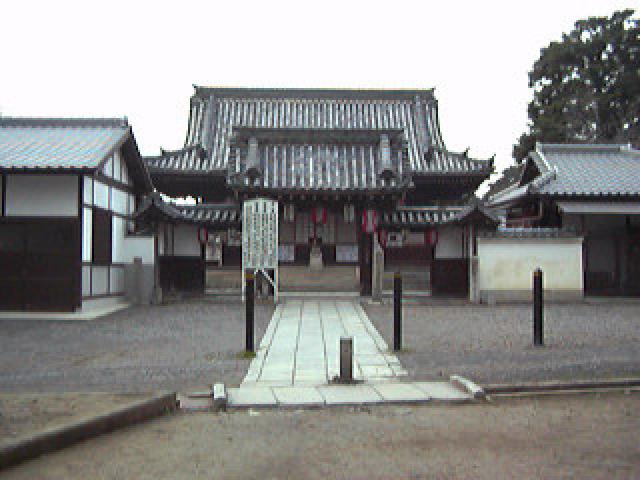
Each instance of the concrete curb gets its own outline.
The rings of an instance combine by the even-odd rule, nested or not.
[[[46,453],[50,453],[102,434],[156,417],[176,409],[176,393],[163,393],[101,415],[80,420],[70,424],[40,432],[0,447],[0,471],[7,468]]]
[[[487,395],[513,394],[520,393],[540,393],[562,391],[596,390],[609,389],[640,388],[640,378],[622,378],[617,379],[586,381],[554,381],[517,384],[492,384],[483,386],[484,390]]]
[[[457,375],[451,375],[450,380],[451,384],[457,388],[471,395],[475,399],[483,399],[486,397],[486,393],[484,389],[470,380],[464,377]]]

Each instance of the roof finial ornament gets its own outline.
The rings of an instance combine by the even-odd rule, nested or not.
[[[470,149],[470,147],[467,147],[463,153],[463,156],[466,158],[468,158],[468,154]]]

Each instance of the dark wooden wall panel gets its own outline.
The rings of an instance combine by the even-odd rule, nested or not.
[[[467,296],[469,292],[469,259],[434,259],[431,264],[431,285],[433,296]]]
[[[80,222],[76,219],[27,218],[17,219],[5,219],[0,222],[0,308],[15,310],[54,311],[72,311],[81,303],[80,266],[79,248],[80,242]]]
[[[188,291],[204,291],[205,281],[205,261],[200,257],[164,256],[159,256],[160,272],[160,283],[163,290],[167,291],[171,290]]]

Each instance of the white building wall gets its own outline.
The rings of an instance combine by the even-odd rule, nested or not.
[[[6,181],[6,216],[15,216],[78,217],[78,179],[77,175],[27,174],[21,174],[13,175],[9,174]]]
[[[113,186],[92,176],[84,176],[83,181],[83,191],[82,260],[84,264],[82,272],[82,286],[83,298],[104,295],[124,295],[126,287],[125,282],[126,270],[136,257],[141,257],[143,265],[154,266],[154,236],[131,236],[128,232],[128,216],[135,211],[135,195],[124,190],[124,186]],[[94,206],[112,212],[112,264],[108,266],[96,265],[92,263],[92,227]],[[105,164],[102,170],[102,174],[120,183],[125,183],[130,186],[131,182],[126,165],[120,153],[116,152]]]
[[[201,256],[201,249],[197,235],[198,227],[195,225],[187,225],[181,224],[174,227],[173,236],[174,243],[173,250],[173,255],[178,256]]]
[[[435,259],[441,259],[464,258],[463,227],[455,226],[438,228],[438,240],[435,249]]]
[[[583,294],[582,238],[478,238],[478,287],[482,301],[528,300],[531,296],[532,284],[532,274],[537,268],[541,268],[544,274],[544,290],[550,292],[551,299],[580,299]]]

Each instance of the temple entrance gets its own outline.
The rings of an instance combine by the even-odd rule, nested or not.
[[[337,292],[358,293],[360,289],[360,281],[359,248],[357,232],[358,228],[354,218],[345,217],[345,209],[337,205],[330,207],[297,206],[291,205],[285,207],[280,223],[279,238],[280,287],[283,292]]]

